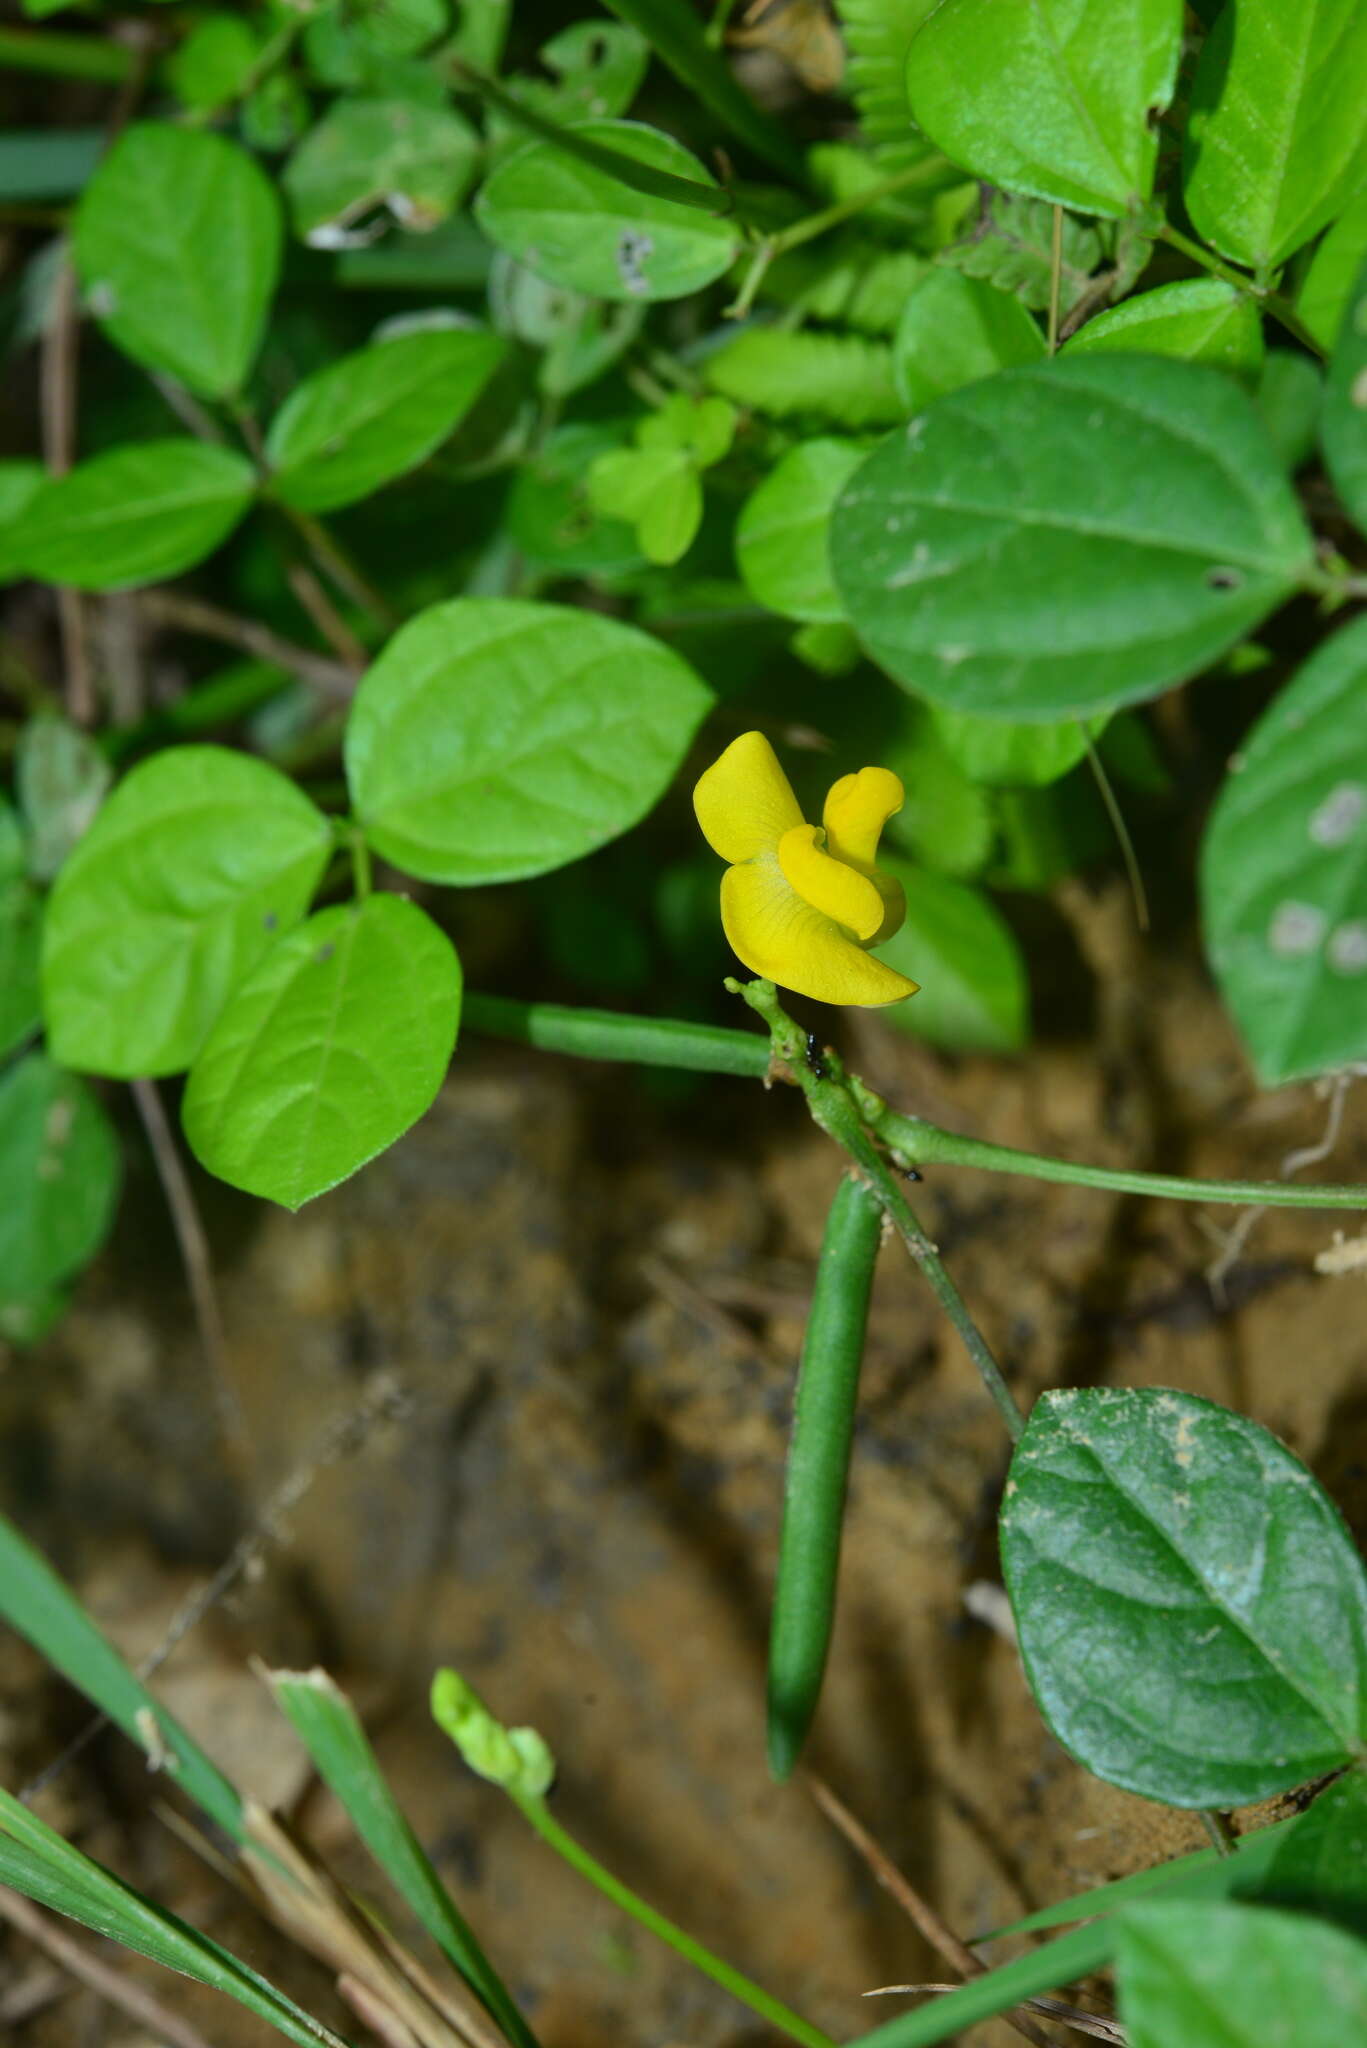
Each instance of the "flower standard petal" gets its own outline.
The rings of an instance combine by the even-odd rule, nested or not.
[[[802,823],[802,814],[789,782],[767,738],[754,730],[737,737],[699,780],[694,791],[694,808],[702,830],[713,850],[730,863],[748,861],[765,850],[772,851],[785,832]]]
[[[799,994],[833,1004],[881,1006],[913,994],[919,986],[865,951],[833,922],[805,902],[787,882],[774,855],[729,868],[721,881],[722,924],[733,951],[751,971]]]
[[[863,945],[871,941],[885,920],[885,904],[874,882],[818,845],[819,829],[804,823],[788,830],[779,841],[777,855],[782,874],[805,902],[851,932]]]

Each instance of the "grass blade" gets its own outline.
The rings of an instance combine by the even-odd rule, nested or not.
[[[686,0],[604,0],[610,11],[644,37],[665,65],[702,101],[712,114],[774,168],[806,184],[802,155],[784,128],[761,111],[734,78],[724,59],[707,44],[700,18]]]

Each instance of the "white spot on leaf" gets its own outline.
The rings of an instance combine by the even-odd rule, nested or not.
[[[1271,920],[1268,933],[1268,944],[1271,951],[1281,957],[1302,957],[1314,951],[1322,939],[1326,921],[1325,914],[1316,906],[1294,901],[1287,901],[1278,906]]]
[[[1351,919],[1340,924],[1331,935],[1327,949],[1328,962],[1334,970],[1345,975],[1355,975],[1367,972],[1367,919]]]
[[[1367,814],[1367,790],[1358,782],[1345,782],[1337,785],[1312,813],[1309,824],[1309,836],[1315,844],[1328,848],[1342,846],[1354,836]]]

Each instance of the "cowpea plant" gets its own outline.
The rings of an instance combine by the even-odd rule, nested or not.
[[[1172,776],[1143,707],[1182,690],[1198,781],[1218,782],[1191,881],[1214,976],[1263,1085],[1341,1076],[1367,1064],[1367,14],[1355,0],[808,0],[734,17],[687,0],[614,0],[569,22],[535,0],[289,0],[96,8],[49,28],[50,0],[0,34],[25,114],[0,151],[0,214],[18,254],[5,337],[42,389],[42,431],[9,415],[0,463],[0,577],[16,587],[0,682],[19,715],[5,729],[12,794],[0,804],[0,1330],[21,1344],[48,1329],[104,1236],[118,1195],[111,1084],[182,1079],[186,1143],[212,1174],[293,1210],[358,1171],[431,1106],[463,1029],[538,1049],[795,1086],[849,1166],[826,1227],[797,1392],[769,1686],[769,1762],[791,1772],[816,1713],[836,1590],[844,1494],[870,1283],[885,1234],[900,1238],[966,1344],[1015,1446],[1001,1515],[1001,1553],[1027,1677],[1058,1741],[1090,1771],[1148,1797],[1208,1813],[1332,1780],[1301,1819],[1062,1904],[1022,1927],[1088,1922],[866,2038],[916,2048],[1113,1962],[1133,2048],[1354,2039],[1367,2026],[1367,1580],[1338,1513],[1303,1466],[1258,1423],[1174,1390],[1047,1393],[1026,1417],[908,1202],[904,1174],[935,1162],[1230,1204],[1367,1207],[1367,1189],[1198,1183],[1015,1152],[897,1112],[797,1024],[777,990],[878,1007],[886,1025],[953,1051],[1010,1053],[1028,1034],[1027,972],[993,892],[1041,890],[1107,854],[1108,817],[1172,804]],[[353,1714],[320,1675],[277,1675],[276,1692],[363,1835],[495,2026],[524,2048],[532,2036],[393,1805]],[[5,1802],[0,1872],[7,1882],[219,1986],[295,2040],[312,2024],[243,1968]],[[183,1785],[228,1837],[248,1841],[239,1801],[14,1532],[0,1606],[101,1708],[144,1745],[171,1742]],[[447,1675],[434,1705],[469,1760],[516,1798],[546,1839],[639,1918],[794,2040],[828,2038],[628,1893],[551,1818],[547,1754]],[[547,973],[573,994],[637,993],[636,1011],[466,993],[454,936],[475,937],[507,889],[537,924]],[[725,871],[727,935],[759,980],[728,983],[765,1029],[740,1030],[707,1010],[720,975],[715,866],[674,792],[696,783],[698,819]],[[728,60],[728,39],[788,64],[790,113],[761,106]],[[46,95],[78,84],[84,127],[43,125]]]

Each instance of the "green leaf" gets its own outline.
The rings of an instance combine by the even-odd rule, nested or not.
[[[1363,263],[1344,313],[1339,336],[1329,368],[1321,426],[1321,440],[1330,475],[1352,520],[1362,530],[1367,532],[1367,262]]]
[[[404,333],[336,359],[304,381],[288,398],[270,425],[265,452],[273,472],[272,495],[305,511],[325,511],[356,502],[426,459],[455,429],[468,412],[505,355],[504,344],[495,336],[476,329],[440,329]]]
[[[894,384],[891,349],[884,344],[849,335],[797,332],[754,324],[705,360],[702,373],[710,386],[735,402],[782,419],[792,418],[856,429],[891,425],[906,415]]]
[[[242,1803],[231,1784],[111,1645],[68,1586],[12,1522],[0,1514],[0,1616],[132,1741],[151,1755],[170,1756],[176,1783],[230,1838],[242,1840]]]
[[[539,388],[549,396],[563,396],[594,382],[625,352],[638,335],[646,310],[642,305],[607,304],[552,285],[501,251],[490,251],[487,243],[476,237],[489,265],[488,284],[490,316],[497,331],[530,344],[541,352],[536,372]]]
[[[44,1000],[53,1053],[73,1068],[118,1077],[167,1075],[189,1067],[234,988],[287,930],[303,917],[334,845],[330,823],[286,776],[260,760],[216,746],[179,745],[140,763],[120,784],[63,870],[48,904],[43,953]]]
[[[910,291],[893,343],[893,372],[898,391],[907,412],[917,412],[934,399],[1009,366],[1036,362],[1047,354],[1043,332],[1019,299],[987,283],[944,267],[929,271]]]
[[[827,536],[833,507],[843,487],[863,459],[865,450],[857,443],[832,437],[801,442],[789,450],[745,503],[736,527],[736,560],[745,585],[757,602],[784,616],[808,622],[829,623],[842,621],[845,614],[831,576],[827,552]]]
[[[1201,848],[1201,887],[1206,945],[1218,982],[1265,1086],[1330,1071],[1367,1059],[1367,619],[1358,618],[1320,646],[1256,724],[1220,793]]]
[[[986,896],[964,883],[895,858],[881,861],[904,887],[908,912],[901,930],[878,949],[881,960],[920,983],[919,993],[880,1011],[880,1018],[899,1030],[952,1052],[1004,1053],[1018,1050],[1028,1041],[1029,1029],[1027,978],[1019,949],[1008,926]]]
[[[22,540],[23,572],[39,579],[95,591],[135,587],[176,576],[211,555],[239,522],[255,495],[256,478],[249,462],[224,448],[187,439],[172,438],[125,445],[98,455],[42,485],[26,509]]]
[[[936,261],[1018,296],[1027,307],[1045,312],[1052,300],[1054,209],[1045,202],[988,188],[982,195],[980,214],[972,222],[964,240],[953,242],[939,252]],[[1065,317],[1082,296],[1103,257],[1103,240],[1100,225],[1063,213],[1060,246],[1060,308]]]
[[[1088,321],[1065,346],[1072,355],[1103,350],[1140,351],[1205,363],[1229,371],[1255,377],[1263,361],[1264,349],[1261,319],[1254,299],[1219,279],[1203,278],[1164,285],[1131,298]]]
[[[274,1671],[267,1674],[274,1697],[305,1746],[321,1778],[339,1799],[366,1845],[431,1936],[518,2048],[536,2048],[535,2038],[467,1923],[458,1911],[394,1798],[353,1705],[323,1670],[302,1673]]]
[[[121,1175],[117,1141],[100,1104],[83,1081],[58,1067],[44,1052],[33,1051],[0,1075],[0,1292],[21,1299],[46,1290],[85,1264],[103,1242],[112,1218]]]
[[[1342,210],[1367,170],[1367,14],[1356,0],[1242,0],[1223,8],[1202,50],[1193,80],[1184,169],[1185,206],[1201,237],[1223,254],[1266,274],[1312,238]]]
[[[639,303],[685,297],[712,282],[729,268],[740,244],[734,223],[671,200],[633,190],[619,180],[548,142],[536,141],[503,162],[484,185],[476,203],[476,218],[491,240],[545,279],[596,299]],[[575,123],[568,133],[626,155],[652,168],[708,187],[716,183],[688,149],[658,130],[622,120]]]
[[[96,816],[112,778],[107,758],[91,737],[65,718],[44,714],[26,724],[18,744],[15,768],[16,791],[27,831],[27,868],[34,879],[45,884],[55,877]]]
[[[127,129],[92,176],[76,215],[72,251],[90,306],[113,342],[141,365],[170,374],[203,396],[222,397],[238,391],[254,360],[278,276],[282,230],[279,205],[272,184],[245,150],[206,129],[142,122]]]
[[[1019,723],[934,707],[932,715],[942,745],[961,770],[976,782],[1008,787],[1045,787],[1067,774],[1087,752],[1087,724],[1074,718],[1054,725]],[[1105,719],[1092,721],[1093,736],[1104,727]]]
[[[348,783],[367,837],[382,857],[421,879],[462,885],[518,879],[560,867],[621,834],[645,815],[668,785],[711,702],[711,693],[682,659],[658,641],[616,620],[572,608],[502,599],[463,599],[430,608],[402,628],[361,682],[348,724],[345,749]]]
[[[584,120],[618,117],[626,113],[643,80],[650,56],[649,45],[632,27],[597,19],[575,22],[545,43],[538,54],[540,63],[555,75],[555,80],[534,76],[514,76],[504,82],[510,98],[561,125]],[[488,121],[492,163],[527,142],[528,129],[508,114],[491,107]]]
[[[4,1058],[41,1026],[42,1016],[38,971],[42,931],[42,907],[40,899],[24,880],[0,878],[0,1059]]]
[[[1367,1777],[1360,1768],[1349,1772],[1324,1791],[1285,1836],[1269,1866],[1261,1893],[1274,1903],[1332,1919],[1361,1936],[1367,1935]]]
[[[282,180],[297,232],[318,247],[336,246],[347,227],[378,207],[385,206],[401,226],[413,230],[431,229],[454,213],[472,178],[479,147],[475,131],[451,110],[406,99],[349,98],[336,101],[299,144],[286,165]]]
[[[374,894],[362,902],[321,911],[286,935],[237,989],[212,1029],[189,1075],[181,1110],[186,1137],[199,1162],[230,1184],[295,1209],[343,1180],[395,1141],[430,1108],[446,1072],[456,1037],[461,995],[461,968],[450,942],[426,914],[396,894]]]
[[[790,178],[803,178],[802,156],[785,125],[756,106],[738,82],[724,58],[707,43],[700,18],[688,0],[604,0],[610,11],[641,33],[661,60],[699,101],[763,160]]]
[[[887,834],[927,867],[948,875],[969,876],[980,872],[992,848],[994,825],[985,792],[961,770],[944,746],[928,706],[905,701],[896,707],[900,714],[896,728],[881,741],[877,757],[901,779],[905,792],[904,806],[888,821]]]
[[[0,1880],[47,1908],[73,1919],[138,1954],[226,1994],[302,2048],[347,2048],[347,2044],[211,1939],[147,1899],[71,1845],[7,1791],[0,1791]]]
[[[599,456],[621,445],[622,428],[588,422],[575,422],[560,428],[518,467],[506,504],[505,519],[509,536],[529,561],[563,575],[619,572],[638,568],[643,560],[633,528],[623,520],[602,518],[594,511],[586,479]]]
[[[1005,372],[947,396],[877,448],[845,489],[832,523],[832,564],[849,618],[871,654],[902,684],[954,709],[1042,721],[1095,713],[1148,697],[1207,666],[1253,628],[1312,571],[1311,542],[1296,501],[1252,406],[1233,381],[1203,366],[1133,357],[1080,357]]]
[[[10,581],[22,574],[23,514],[40,487],[47,479],[47,472],[40,462],[24,459],[0,460],[0,583]]]
[[[1050,1729],[1077,1760],[1108,1782],[1179,1807],[1219,1807],[1252,1803],[1338,1767],[1359,1751],[1367,1725],[1367,1577],[1337,1511],[1305,1468],[1268,1430],[1213,1403],[1175,1390],[1084,1389],[1047,1393],[1037,1402],[1014,1456],[1001,1521],[1002,1558],[1030,1688]]]
[[[1299,1915],[1258,1907],[1208,1903],[1193,1906],[1155,1903],[1128,1910],[1121,1919],[1117,1954],[1120,2014],[1130,2048],[1275,2048],[1338,2048],[1367,2036],[1367,1945],[1342,1931]]]
[[[953,161],[995,184],[1094,214],[1124,216],[1151,192],[1157,145],[1153,114],[1166,108],[1173,96],[1182,41],[1182,0],[1041,0],[1004,9],[993,0],[943,0],[912,42],[906,77],[915,119]]]
[[[915,143],[906,79],[908,48],[938,0],[834,0],[848,54],[844,85],[858,112],[861,130],[871,143],[889,145]]]
[[[1296,308],[1308,330],[1327,352],[1331,352],[1337,343],[1344,314],[1357,276],[1367,258],[1367,184],[1364,185],[1317,246],[1296,297]]]
[[[1294,474],[1313,454],[1317,440],[1325,381],[1318,366],[1310,357],[1288,349],[1269,349],[1264,359],[1254,399],[1267,432],[1287,473]]]
[[[165,63],[165,76],[180,100],[187,107],[212,110],[235,98],[245,89],[262,49],[253,25],[236,14],[217,12],[203,16]]]
[[[642,552],[651,563],[667,565],[679,560],[695,539],[703,514],[703,494],[697,467],[685,449],[658,446],[611,450],[597,458],[589,474],[589,497],[594,510],[604,518],[631,522]]]

